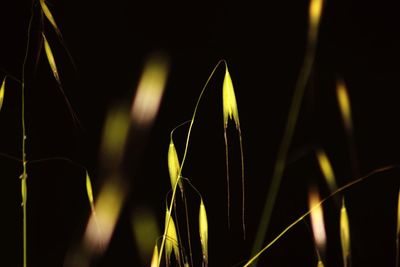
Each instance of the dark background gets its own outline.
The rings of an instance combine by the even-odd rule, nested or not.
[[[209,234],[210,266],[236,266],[248,258],[269,184],[278,147],[280,143],[294,87],[304,55],[307,29],[307,1],[225,2],[79,1],[49,1],[49,6],[61,30],[66,45],[75,62],[76,69],[47,21],[44,28],[55,55],[64,89],[82,124],[82,128],[75,128],[43,53],[36,70],[34,65],[40,22],[34,19],[26,82],[27,158],[31,160],[60,156],[85,166],[91,174],[96,193],[103,178],[99,164],[99,147],[103,122],[109,106],[119,101],[131,101],[145,58],[154,51],[163,51],[171,59],[171,71],[159,114],[148,136],[140,158],[126,175],[130,182],[131,190],[108,251],[93,264],[99,266],[150,266],[139,260],[131,229],[130,214],[135,208],[146,207],[159,216],[160,231],[164,221],[165,197],[170,187],[167,165],[167,153],[170,130],[182,122],[190,119],[200,91],[217,62],[222,59],[227,60],[235,88],[242,128],[245,162],[247,238],[243,241],[240,220],[241,212],[240,165],[237,137],[232,123],[229,129],[232,173],[231,182],[232,208],[231,229],[227,229],[225,171],[221,97],[223,68],[218,69],[203,97],[194,128],[184,173],[203,195],[209,218]],[[327,191],[313,154],[313,147],[323,147],[330,157],[340,186],[353,180],[352,164],[358,164],[360,176],[375,169],[399,162],[399,60],[400,37],[398,16],[395,1],[372,3],[356,1],[326,1],[314,67],[304,99],[280,192],[266,240],[270,240],[307,210],[308,189],[311,183],[318,183],[324,196]],[[28,234],[28,266],[62,266],[67,252],[81,239],[90,211],[87,203],[83,169],[64,161],[53,160],[29,165]],[[352,232],[353,266],[394,266],[395,258],[396,211],[399,171],[395,169],[378,174],[345,192]],[[22,266],[22,214],[20,206],[20,183],[21,163],[2,157],[0,161],[1,245],[1,266]],[[31,1],[10,1],[2,0],[0,21],[1,37],[0,53],[1,79],[7,73],[20,79],[26,44]],[[300,223],[261,257],[260,266],[312,266],[316,261],[311,235],[304,223]],[[21,151],[21,103],[20,84],[8,78],[3,109],[0,114],[0,152],[19,157]],[[352,105],[357,162],[350,162],[348,141],[342,123],[335,95],[336,77],[342,77],[347,85]],[[341,266],[337,208],[331,200],[324,206],[328,240],[326,259],[327,266]],[[182,156],[186,131],[181,129],[174,138],[178,151]],[[192,218],[195,223],[198,199],[194,197],[188,201],[194,211]],[[195,227],[192,236],[198,236]]]

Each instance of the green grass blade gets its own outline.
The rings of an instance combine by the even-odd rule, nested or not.
[[[278,152],[270,186],[268,190],[267,196],[256,235],[256,238],[250,255],[254,255],[261,249],[270,221],[272,212],[280,186],[286,162],[288,151],[292,141],[303,97],[310,74],[314,63],[317,41],[318,28],[323,6],[323,0],[311,0],[310,5],[309,19],[310,21],[309,26],[308,39],[305,56],[295,88],[294,93],[290,107],[282,141],[280,146]],[[256,266],[256,262],[254,262],[254,266]]]

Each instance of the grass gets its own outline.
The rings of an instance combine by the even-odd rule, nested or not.
[[[26,53],[23,61],[21,79],[5,75],[0,90],[0,112],[7,103],[8,84],[15,81],[21,88],[21,158],[2,153],[4,157],[15,160],[22,165],[21,184],[22,220],[22,267],[30,266],[28,255],[28,214],[30,188],[28,181],[29,164],[60,159],[69,162],[83,170],[82,180],[86,187],[89,211],[86,228],[77,244],[63,262],[67,266],[90,266],[97,259],[106,253],[115,234],[117,225],[130,194],[130,182],[124,171],[124,161],[127,157],[130,139],[136,141],[134,148],[138,156],[134,158],[136,165],[148,136],[157,117],[170,69],[169,58],[162,54],[153,54],[148,57],[143,67],[141,76],[131,104],[120,104],[109,111],[105,124],[101,142],[100,163],[105,169],[103,185],[94,186],[86,167],[66,158],[54,158],[30,160],[27,147],[26,110],[26,69],[30,57],[32,26],[35,11],[39,5],[41,18],[45,17],[62,43],[63,38],[55,18],[44,0],[34,1],[27,31]],[[133,224],[138,246],[147,243],[143,238],[154,237],[154,247],[146,246],[145,256],[150,266],[212,266],[215,260],[211,256],[209,240],[219,238],[210,235],[212,217],[208,213],[214,205],[197,187],[187,165],[190,144],[202,140],[192,140],[195,123],[201,114],[199,110],[204,100],[206,90],[212,90],[210,83],[217,78],[218,69],[224,67],[224,77],[220,87],[222,99],[222,132],[225,148],[226,198],[226,216],[219,212],[220,219],[227,218],[227,228],[231,229],[232,196],[230,192],[232,178],[237,176],[231,174],[232,151],[228,137],[230,133],[229,122],[233,121],[238,139],[241,195],[240,222],[243,241],[248,239],[246,180],[244,149],[246,142],[242,140],[242,131],[239,119],[240,98],[235,97],[234,83],[225,60],[220,60],[212,70],[196,101],[191,119],[180,124],[171,130],[167,158],[171,188],[166,197],[164,229],[161,236],[153,227],[146,229],[146,225],[158,225],[157,216],[144,217]],[[295,87],[269,186],[257,229],[251,228],[252,248],[246,259],[241,259],[239,266],[256,266],[261,258],[292,229],[302,223],[308,224],[310,215],[315,254],[313,260],[316,266],[329,266],[325,250],[330,244],[326,239],[324,216],[326,203],[340,196],[341,206],[338,212],[332,211],[340,222],[338,236],[341,245],[331,245],[340,247],[341,251],[336,257],[342,257],[341,266],[353,266],[352,248],[356,246],[352,238],[352,228],[356,227],[352,220],[346,193],[358,185],[375,178],[380,174],[394,171],[398,165],[392,164],[377,168],[362,176],[358,175],[358,157],[356,153],[350,98],[344,80],[338,80],[336,87],[338,108],[341,113],[348,143],[353,175],[351,181],[340,186],[324,147],[316,149],[315,154],[326,186],[311,187],[309,207],[293,220],[269,241],[265,242],[277,201],[284,173],[288,167],[288,159],[305,93],[314,67],[320,22],[324,6],[323,0],[311,0],[308,11],[309,23],[305,55]],[[64,99],[73,120],[79,122],[64,90],[55,56],[43,28],[41,34],[39,48],[44,50],[50,69]],[[399,193],[397,199],[396,221],[397,231],[393,231],[393,241],[396,245],[395,266],[399,265]],[[187,128],[186,138],[183,143],[183,154],[178,148],[182,144],[174,133]],[[326,189],[330,192],[321,198],[319,192]],[[136,233],[147,231],[147,237]],[[209,168],[206,160],[203,168]],[[210,183],[211,190],[214,185]]]

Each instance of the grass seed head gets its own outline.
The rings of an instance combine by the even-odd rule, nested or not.
[[[154,248],[154,249],[151,261],[151,267],[157,267],[158,263],[159,254],[158,252],[158,248],[157,243]]]
[[[177,233],[174,221],[168,209],[166,211],[165,223],[165,227],[168,227],[166,232],[165,247],[165,253],[168,265],[170,262],[172,252],[174,252],[176,260],[180,261],[179,260],[180,258],[180,254],[179,250]]]
[[[347,211],[344,200],[344,197],[342,200],[342,204],[340,218],[340,233],[342,249],[342,254],[344,265],[345,267],[349,266],[349,262],[351,253],[350,244],[350,229],[348,216]]]
[[[43,12],[45,16],[49,21],[52,26],[58,35],[61,36],[61,33],[57,25],[53,16],[45,2],[45,0],[40,0],[40,4]]]
[[[181,190],[182,191],[183,190],[182,185],[180,180],[178,181],[178,177],[180,172],[180,165],[178,155],[172,139],[173,138],[171,138],[168,151],[168,165],[170,178],[172,189],[173,191],[175,187],[177,182],[178,182]]]
[[[61,83],[60,80],[56,64],[51,48],[44,33],[42,33],[43,38],[44,42],[44,46],[45,52],[47,58],[52,71],[55,78],[59,84]]]
[[[231,77],[228,70],[228,67],[226,66],[225,76],[223,82],[223,113],[224,127],[226,128],[228,123],[228,119],[233,119],[235,123],[237,129],[240,128],[239,118],[237,104],[233,85]]]
[[[207,266],[208,264],[208,224],[206,211],[204,203],[202,199],[201,200],[199,212],[199,229],[201,245],[202,247],[203,261]]]

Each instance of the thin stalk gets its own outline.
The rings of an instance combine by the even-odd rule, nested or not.
[[[34,14],[34,9],[32,5],[31,13],[28,26],[27,35],[27,40],[25,54],[22,67],[21,95],[21,115],[22,137],[22,165],[23,171],[21,177],[20,175],[21,181],[22,205],[23,215],[23,267],[27,267],[27,173],[26,146],[26,136],[25,113],[25,85],[26,77],[25,73],[26,65],[28,57],[30,45],[30,37],[32,25]]]

